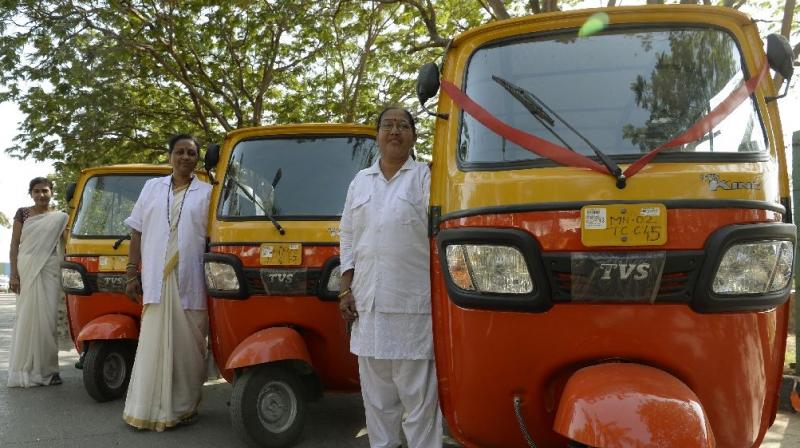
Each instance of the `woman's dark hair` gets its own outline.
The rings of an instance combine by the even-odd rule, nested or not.
[[[30,181],[29,186],[28,194],[31,194],[34,187],[39,184],[47,184],[52,193],[53,189],[53,182],[48,179],[44,177],[36,177]]]
[[[168,153],[171,154],[177,142],[184,139],[192,141],[199,153],[200,148],[196,139],[191,134],[183,133],[178,133],[180,134],[173,135],[170,139],[168,143]]]
[[[403,111],[406,115],[408,119],[412,129],[412,131],[415,136],[417,135],[416,130],[416,123],[414,118],[410,112],[406,109],[402,107],[398,106],[387,106],[380,112],[377,118],[376,126],[376,130],[380,131],[380,124],[383,116],[387,111],[392,110],[399,110]]]

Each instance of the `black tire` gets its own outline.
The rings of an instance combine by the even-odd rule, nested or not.
[[[126,392],[130,379],[133,365],[135,349],[129,341],[92,341],[83,363],[83,377],[85,389],[92,398],[99,402],[105,402],[122,397]]]
[[[230,403],[230,412],[232,427],[239,438],[263,447],[275,448],[290,446],[299,438],[306,420],[306,394],[302,381],[292,370],[278,366],[265,365],[249,369],[240,377],[235,380]]]

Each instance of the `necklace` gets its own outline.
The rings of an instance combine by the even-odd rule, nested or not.
[[[168,225],[171,232],[176,229],[180,220],[182,214],[182,210],[187,197],[189,192],[188,187],[194,179],[194,176],[191,177],[189,182],[186,186],[186,191],[180,205],[179,211],[174,227],[171,222],[170,215],[170,208],[169,199],[172,192],[172,188],[174,185],[174,178],[175,177],[171,176],[170,183],[170,190],[168,188],[166,205],[167,209],[167,215]]]

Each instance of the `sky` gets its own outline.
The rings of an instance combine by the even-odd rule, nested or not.
[[[23,118],[22,114],[14,103],[4,102],[0,104],[0,211],[11,220],[18,208],[33,205],[32,200],[27,192],[29,181],[37,176],[46,176],[53,173],[52,162],[38,162],[31,160],[16,160],[6,153],[5,149],[11,146],[19,124]],[[0,226],[0,262],[9,262],[11,230]]]
[[[18,132],[17,127],[24,117],[15,104],[5,102],[0,104],[0,209],[9,219],[13,219],[13,215],[19,207],[32,205],[32,201],[27,192],[28,182],[33,178],[39,176],[46,176],[53,173],[52,163],[48,161],[42,162],[31,160],[17,160],[8,155],[4,150],[13,144],[13,138]],[[795,72],[789,97],[779,100],[786,144],[791,145],[791,132],[800,129],[800,66]],[[0,227],[0,262],[9,262],[9,253],[11,229]],[[758,12],[751,12],[754,17],[760,18]],[[586,2],[587,6],[595,6],[590,2]]]

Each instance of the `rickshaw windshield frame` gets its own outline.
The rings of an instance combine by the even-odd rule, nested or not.
[[[551,59],[558,57],[563,61],[582,59],[562,50],[566,46],[589,41],[576,37],[577,30],[543,32],[511,37],[486,43],[473,51],[464,67],[462,85],[468,95],[509,125],[552,141],[553,135],[516,100],[492,79],[492,75],[506,77],[542,98],[618,163],[631,163],[650,150],[689,128],[742,81],[749,79],[740,44],[728,30],[720,27],[665,23],[651,26],[635,25],[615,26],[589,39],[613,39],[607,48],[616,48],[619,41],[642,52],[651,51],[651,77],[647,78],[634,71],[627,73],[638,77],[616,82],[613,87],[587,82],[587,77],[595,77],[600,71],[597,65],[610,64],[603,71],[604,79],[619,78],[620,64],[602,60],[602,55],[593,57],[596,68],[583,71],[583,81],[580,70],[562,69],[565,65]],[[769,160],[769,142],[758,105],[752,95],[704,140],[658,154],[655,162],[759,162]],[[504,140],[461,110],[455,159],[461,171],[486,171],[551,166],[556,164]],[[728,67],[702,67],[703,63],[690,64],[670,63],[671,53],[660,53],[652,48],[660,35],[662,46],[665,42],[686,54],[696,39],[715,40],[717,46],[729,52]],[[502,54],[491,57],[491,52],[505,52],[508,59],[520,45],[532,47],[542,43],[550,45],[543,59],[535,59],[529,54],[528,60],[548,62],[519,62],[519,53],[513,63],[502,64],[497,60]],[[715,93],[700,95],[700,90],[708,90],[708,83],[696,83],[691,91],[682,87],[689,82],[679,71],[704,68],[718,79]],[[671,112],[656,109],[662,101],[682,101],[689,108],[696,97],[701,97],[705,108],[694,108],[694,115],[660,116]],[[567,128],[556,124],[555,131],[564,137],[569,147],[597,160],[592,150]],[[637,110],[642,127],[632,125],[612,127],[621,122],[607,119],[609,111],[624,112],[630,118]],[[735,132],[746,121],[736,152],[724,152],[724,130],[736,140]],[[583,53],[598,53],[596,44],[583,43]],[[660,126],[665,130],[656,141],[648,133]],[[620,98],[630,98],[629,103],[623,107],[615,106],[611,100],[621,103]],[[514,67],[527,65],[527,70],[513,74]],[[683,59],[702,58],[697,54],[690,54]],[[728,78],[719,80],[723,70],[729,74]],[[627,97],[611,92],[630,92]],[[608,144],[614,131],[615,144]],[[669,89],[679,83],[680,90]],[[484,62],[475,66],[478,57]],[[687,90],[679,96],[673,92]],[[676,73],[669,77],[670,69]]]
[[[118,239],[128,234],[129,230],[123,221],[129,216],[138,198],[145,183],[151,179],[164,176],[164,173],[106,173],[93,175],[87,178],[82,188],[80,201],[75,212],[75,216],[70,233],[70,238],[85,239]],[[110,188],[106,188],[103,184],[99,190],[96,183],[110,179],[123,180],[130,180],[137,177],[141,180],[141,184],[131,182],[128,186],[139,186],[135,188],[124,188],[124,193],[114,190],[114,185],[121,186],[120,182],[112,183]],[[87,197],[94,192],[109,192],[114,195],[109,199],[107,194],[93,198]],[[82,233],[77,233],[84,228],[88,229]],[[85,213],[92,213],[91,217]],[[124,206],[120,211],[119,206]],[[119,203],[124,200],[124,204]]]
[[[230,153],[224,178],[220,180],[221,187],[217,205],[216,218],[221,221],[255,221],[268,220],[267,211],[277,220],[314,221],[338,220],[341,216],[348,185],[358,171],[371,165],[377,157],[377,146],[373,136],[361,134],[314,134],[310,135],[282,135],[248,138],[237,141]],[[352,153],[347,157],[336,156],[347,147]]]

